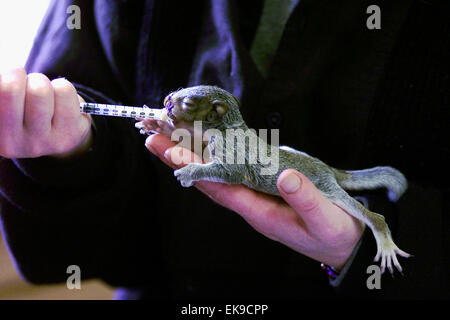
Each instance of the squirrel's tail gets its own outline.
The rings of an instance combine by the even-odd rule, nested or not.
[[[394,168],[384,166],[386,167],[377,167],[363,170],[351,171],[333,169],[338,183],[341,187],[347,190],[358,190],[384,188],[388,189],[388,199],[393,202],[397,201],[407,188],[407,181],[403,174]]]

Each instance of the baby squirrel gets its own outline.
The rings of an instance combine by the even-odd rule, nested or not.
[[[192,186],[195,181],[203,180],[233,184],[243,184],[255,190],[279,196],[279,192],[276,186],[278,176],[285,170],[291,168],[296,170],[308,177],[321,193],[338,206],[354,217],[360,220],[370,227],[376,239],[377,247],[376,262],[381,258],[381,269],[383,273],[386,266],[393,273],[392,263],[401,273],[402,269],[397,259],[397,254],[403,257],[409,257],[411,255],[399,249],[393,241],[389,228],[383,216],[367,209],[359,202],[350,196],[345,190],[363,190],[387,187],[389,200],[396,201],[404,193],[407,187],[407,182],[404,176],[396,169],[389,167],[379,167],[363,170],[353,171],[339,170],[331,167],[320,160],[309,155],[291,148],[282,146],[275,150],[264,141],[266,151],[278,153],[278,170],[273,174],[261,174],[261,170],[266,166],[259,161],[248,161],[252,151],[257,149],[256,146],[237,146],[232,153],[243,147],[245,151],[245,163],[225,163],[224,156],[231,151],[227,150],[226,143],[221,142],[225,147],[225,152],[219,155],[215,151],[217,147],[217,135],[212,134],[207,137],[207,144],[210,154],[211,161],[205,164],[193,163],[175,171],[174,174],[184,187]],[[225,137],[227,129],[236,129],[239,135],[245,133],[249,137],[261,143],[262,139],[256,136],[255,132],[250,130],[245,123],[240,112],[240,102],[235,96],[216,86],[195,86],[170,93],[164,100],[164,105],[173,128],[184,128],[195,134],[199,134],[194,129],[194,121],[201,121],[203,133],[214,129]],[[146,133],[153,130],[142,121],[135,126]]]

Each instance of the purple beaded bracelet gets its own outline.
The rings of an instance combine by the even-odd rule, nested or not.
[[[330,279],[334,280],[339,276],[339,272],[333,267],[326,265],[322,263],[321,264],[321,269],[326,271]]]

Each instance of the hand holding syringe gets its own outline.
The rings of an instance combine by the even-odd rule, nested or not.
[[[50,81],[45,75],[37,73],[27,74],[24,68],[16,68],[0,73],[0,157],[9,158],[35,158],[45,156],[50,156],[56,158],[72,158],[89,150],[93,142],[93,136],[91,128],[91,118],[89,114],[95,114],[148,119],[165,120],[165,109],[157,109],[103,105],[86,103],[77,93],[76,89],[70,82],[63,78]]]
[[[35,73],[27,74],[24,68],[20,67],[0,72],[0,157],[13,159],[32,158],[47,156],[66,159],[75,157],[84,153],[90,149],[93,141],[93,136],[91,128],[91,118],[88,114],[80,113],[79,105],[83,100],[77,93],[76,89],[70,82],[63,78],[56,79],[51,81],[43,74]]]

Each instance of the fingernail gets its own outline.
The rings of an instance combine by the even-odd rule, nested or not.
[[[10,66],[0,67],[0,72],[3,76],[3,74],[7,74],[16,73],[19,69],[23,69],[23,66],[19,66],[20,65],[16,66]]]
[[[2,72],[1,76],[2,76],[1,80],[6,83],[11,82],[16,82],[18,77],[17,78],[17,74],[12,70],[8,70],[4,72]]]
[[[301,181],[299,177],[293,173],[291,173],[282,179],[281,183],[280,181],[280,186],[282,190],[286,193],[290,194],[295,192],[299,189],[301,185]]]
[[[145,146],[149,149],[152,149],[150,142],[150,139],[153,137],[149,136],[146,140],[145,142]]]
[[[171,154],[170,154],[172,150],[172,148],[167,149],[164,153],[164,155],[163,155],[166,160],[171,161]]]

